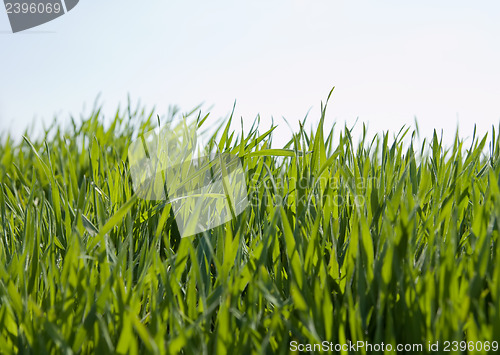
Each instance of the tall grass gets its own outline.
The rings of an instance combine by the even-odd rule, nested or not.
[[[231,120],[217,130],[208,141],[209,148],[238,155],[246,169],[250,206],[233,221],[192,237],[180,238],[170,204],[141,200],[134,195],[127,158],[127,148],[133,139],[158,125],[155,117],[140,110],[117,114],[111,125],[104,127],[99,110],[63,132],[57,126],[45,132],[45,137],[15,143],[7,136],[0,145],[0,352],[111,353],[288,353],[292,339],[302,343],[362,341],[391,344],[443,341],[491,341],[500,339],[500,246],[498,242],[500,217],[500,142],[493,129],[491,138],[474,138],[467,148],[457,135],[452,147],[445,149],[436,134],[417,146],[414,132],[405,130],[393,138],[387,133],[369,138],[365,132],[356,146],[349,129],[324,131],[325,106],[317,128],[308,132],[303,127],[283,149],[271,148],[272,129],[261,133],[256,122],[248,134],[230,131]],[[204,119],[192,111],[186,119],[196,120],[203,129]]]

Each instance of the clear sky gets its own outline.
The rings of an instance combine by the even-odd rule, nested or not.
[[[317,121],[319,108],[332,86],[336,87],[327,116],[327,124],[367,122],[371,133],[389,129],[397,132],[403,124],[413,124],[415,116],[423,134],[430,135],[433,129],[444,130],[445,138],[451,139],[458,124],[463,135],[470,136],[475,122],[482,133],[500,122],[500,1],[373,1],[273,0],[239,1],[81,0],[79,5],[66,15],[39,27],[17,34],[11,34],[6,12],[0,7],[0,131],[8,129],[18,136],[30,122],[50,121],[55,113],[64,119],[71,113],[78,116],[86,102],[87,112],[99,92],[108,114],[126,100],[127,93],[149,105],[156,105],[160,114],[175,103],[185,111],[202,102],[213,107],[214,118],[227,115],[237,99],[236,115],[249,124],[259,112],[265,125],[270,125],[272,115],[280,130],[276,140],[283,140],[290,130],[280,117],[285,116],[294,129],[311,107],[311,123]]]

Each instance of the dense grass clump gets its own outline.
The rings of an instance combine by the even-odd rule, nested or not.
[[[310,132],[301,129],[283,149],[271,149],[272,129],[260,133],[256,122],[248,134],[231,132],[229,121],[208,139],[208,149],[237,154],[246,170],[250,206],[233,221],[189,238],[180,238],[170,203],[139,200],[133,191],[126,152],[131,141],[158,124],[156,118],[139,110],[118,114],[110,125],[103,125],[99,110],[64,132],[54,126],[38,139],[27,137],[17,144],[5,136],[0,144],[0,353],[37,352],[162,353],[211,354],[288,353],[291,341],[302,343],[365,341],[374,344],[423,344],[425,352],[429,341],[500,341],[500,272],[499,255],[500,191],[500,141],[493,130],[491,138],[473,138],[466,147],[458,135],[450,149],[444,148],[436,135],[418,145],[408,129],[390,139],[389,133],[368,138],[365,133],[355,146],[349,130],[324,132],[324,108],[318,127]],[[204,119],[195,113],[185,116],[203,128]]]

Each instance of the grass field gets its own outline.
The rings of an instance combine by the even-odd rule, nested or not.
[[[45,131],[45,137],[26,137],[17,143],[4,134],[0,144],[0,351],[35,353],[161,353],[210,354],[289,353],[292,340],[302,344],[326,341],[336,344],[363,341],[373,344],[422,344],[425,353],[429,342],[441,341],[439,350],[444,351],[444,341],[468,341],[457,346],[467,350],[491,349],[500,338],[500,272],[499,257],[500,189],[500,142],[494,128],[488,137],[472,137],[465,144],[457,135],[453,147],[445,148],[436,134],[417,144],[416,132],[409,130],[372,136],[364,134],[356,145],[348,128],[338,132],[324,128],[324,106],[318,126],[309,132],[302,128],[283,149],[271,148],[272,130],[260,132],[257,120],[248,134],[231,131],[228,121],[208,141],[208,149],[237,154],[246,170],[249,207],[232,221],[192,237],[180,238],[170,204],[139,199],[134,193],[127,158],[128,145],[142,133],[154,129],[158,122],[154,114],[131,108],[118,114],[112,123],[104,125],[99,111],[62,132],[57,125]],[[187,117],[205,127],[196,110]]]

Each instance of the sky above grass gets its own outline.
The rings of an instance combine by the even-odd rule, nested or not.
[[[259,112],[264,126],[270,126],[272,116],[280,128],[274,141],[283,143],[291,130],[282,118],[286,118],[294,130],[310,109],[310,123],[317,121],[321,100],[325,99],[331,87],[336,86],[327,116],[327,125],[353,125],[355,121],[368,123],[369,131],[374,133],[384,130],[398,131],[403,124],[413,125],[416,116],[422,134],[429,135],[433,129],[444,130],[445,140],[451,141],[458,123],[463,136],[471,136],[474,122],[482,133],[498,125],[500,117],[500,20],[500,2],[496,1],[315,1],[145,1],[115,0],[99,1],[81,0],[79,5],[68,14],[42,26],[12,35],[5,10],[0,8],[0,128],[19,136],[34,119],[38,130],[56,114],[63,119],[89,111],[98,93],[106,114],[110,115],[120,102],[124,105],[128,94],[150,106],[156,105],[159,113],[166,112],[169,105],[176,104],[186,111],[202,102],[212,109],[213,119],[230,114],[235,99],[237,124],[242,116],[247,129]]]

